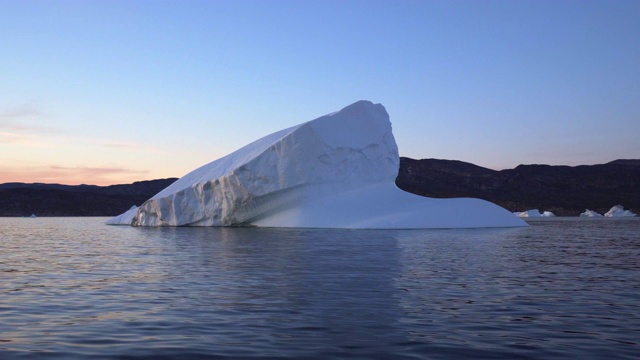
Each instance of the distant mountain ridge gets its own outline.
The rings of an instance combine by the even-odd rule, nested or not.
[[[455,160],[424,159],[420,160],[401,157],[399,174],[395,182],[401,189],[421,195],[438,198],[455,197],[476,197],[496,203],[512,211],[522,211],[536,208],[542,211],[551,211],[560,216],[577,216],[587,208],[603,213],[618,203],[636,213],[640,213],[640,160],[632,159],[615,160],[605,164],[576,166],[520,165],[513,169],[496,171],[469,163]],[[6,183],[0,185],[0,216],[28,216],[33,213],[39,216],[114,216],[122,213],[134,205],[139,205],[178,179],[168,178],[107,186],[81,185]]]
[[[396,183],[403,190],[430,197],[476,197],[494,202],[512,211],[522,211],[536,208],[542,211],[551,211],[560,216],[577,216],[587,208],[603,213],[618,204],[637,213],[640,209],[640,160],[628,159],[616,160],[605,164],[576,166],[520,165],[515,168],[498,171],[459,161],[431,159],[416,160],[402,157],[400,163],[400,171]]]
[[[110,186],[45,184],[39,183],[30,184],[22,183],[10,183],[0,184],[0,216],[28,216],[32,214],[39,216],[109,216],[116,215],[125,211],[133,205],[139,205],[178,179],[176,178],[163,179],[135,182],[131,184],[111,185]]]

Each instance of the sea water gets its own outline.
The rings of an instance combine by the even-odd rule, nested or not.
[[[576,219],[530,220],[529,228],[446,230],[352,230],[240,228],[145,228],[105,226],[103,218],[0,218],[0,359],[10,358],[187,358],[424,359],[474,358],[490,359],[521,358],[571,358],[640,358],[640,219]]]

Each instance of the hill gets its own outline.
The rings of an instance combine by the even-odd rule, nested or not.
[[[537,208],[543,211],[549,210],[560,216],[577,216],[587,208],[603,213],[607,211],[614,205],[620,204],[640,214],[640,160],[616,160],[606,164],[577,166],[521,165],[513,169],[497,171],[459,161],[430,159],[416,160],[408,158],[401,158],[400,173],[395,183],[403,190],[426,196],[439,198],[448,197],[477,197],[496,203],[512,211],[521,211]]]
[[[41,216],[111,216],[119,214],[127,210],[133,205],[139,205],[175,181],[176,178],[163,179],[137,182],[130,184],[115,185],[107,186],[83,185],[76,186],[55,184],[40,184],[10,183],[0,184],[0,216],[27,216],[34,214]]]
[[[512,211],[522,211],[535,208],[545,211],[549,210],[560,216],[577,216],[587,208],[603,213],[607,211],[614,205],[620,204],[636,213],[640,213],[640,160],[616,160],[606,164],[577,166],[521,165],[513,169],[497,171],[460,161],[431,159],[418,160],[402,157],[400,161],[400,168],[396,183],[401,189],[421,195],[438,198],[461,197],[476,197],[496,203]],[[39,216],[114,216],[122,213],[134,205],[139,205],[175,181],[176,177],[109,186],[11,183],[0,184],[0,216],[28,216],[33,213]]]

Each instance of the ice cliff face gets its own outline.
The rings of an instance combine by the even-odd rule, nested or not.
[[[140,206],[108,221],[109,224],[123,224],[139,226],[233,226],[244,225],[298,227],[388,228],[525,226],[524,222],[505,210],[491,203],[475,199],[430,199],[407,193],[396,188],[394,183],[399,167],[398,151],[387,112],[382,105],[364,101],[359,101],[337,112],[266,136],[222,158],[196,169],[157,194]]]

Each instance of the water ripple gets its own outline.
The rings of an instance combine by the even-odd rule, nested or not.
[[[591,358],[637,359],[640,334],[640,223],[637,219],[608,221],[580,221],[576,220],[532,221],[528,229],[508,229],[376,231],[233,228],[140,228],[103,226],[101,218],[0,218],[0,358],[74,358],[173,359],[280,358],[447,359],[455,357],[484,359]]]

